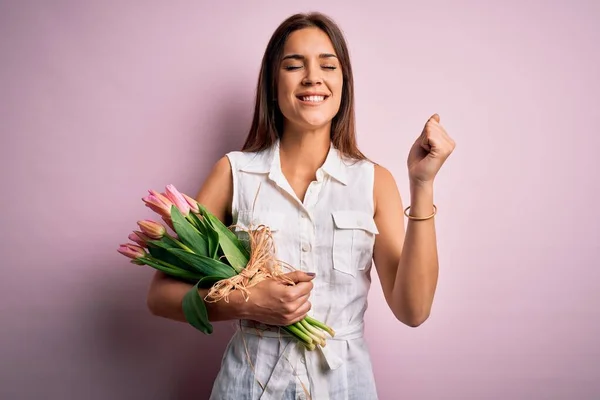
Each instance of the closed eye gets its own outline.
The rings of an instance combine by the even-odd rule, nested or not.
[[[290,65],[286,66],[283,66],[284,70],[290,71],[297,70],[302,68],[302,66],[299,66]],[[338,68],[336,66],[332,65],[326,65],[321,67],[324,69],[333,70],[335,70]]]

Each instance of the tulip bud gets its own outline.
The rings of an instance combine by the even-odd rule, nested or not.
[[[184,216],[188,216],[190,211],[190,206],[187,201],[181,193],[176,189],[174,185],[166,185],[166,191],[165,196],[175,205]]]
[[[196,200],[183,193],[182,194],[182,195],[185,199],[190,207],[190,210],[194,213],[198,214],[200,211],[198,204]]]
[[[175,229],[171,219],[163,216],[162,219],[167,225],[168,226],[174,231],[175,231]]]
[[[173,204],[167,197],[153,190],[149,190],[150,195],[142,198],[147,207],[151,208],[153,211],[164,217],[170,218],[171,208]]]
[[[137,231],[132,232],[134,233],[129,234],[128,239],[136,243],[140,246],[143,247],[147,247],[147,243],[146,239],[151,240],[150,238],[149,238],[141,232]]]
[[[151,220],[145,220],[139,221],[137,223],[143,233],[149,237],[149,238],[157,240],[162,238],[166,232],[166,228],[161,224]]]
[[[117,251],[121,254],[132,259],[142,258],[146,256],[146,253],[144,249],[140,246],[132,244],[126,243],[128,244],[124,244],[120,245]]]

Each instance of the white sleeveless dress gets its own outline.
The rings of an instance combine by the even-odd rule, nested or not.
[[[256,153],[232,152],[227,154],[233,173],[233,198],[232,207],[233,223],[242,228],[252,225],[266,224],[272,229],[277,251],[277,257],[300,270],[316,273],[310,299],[312,306],[309,315],[324,322],[335,330],[336,335],[333,339],[327,335],[327,345],[322,350],[306,351],[303,346],[275,328],[269,329],[263,325],[245,321],[229,343],[224,355],[220,371],[214,383],[210,400],[278,400],[282,399],[343,400],[377,400],[377,395],[369,353],[363,337],[363,318],[367,305],[374,240],[378,231],[373,218],[374,213],[373,196],[374,166],[370,161],[344,161],[337,150],[331,147],[325,162],[317,171],[316,180],[309,185],[303,203],[298,198],[282,173],[278,142],[269,149]]]

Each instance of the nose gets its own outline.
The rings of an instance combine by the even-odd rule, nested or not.
[[[305,70],[306,74],[301,83],[306,86],[318,85],[323,83],[322,77],[320,72],[321,72],[319,66],[313,66],[311,62],[311,65],[307,65]]]

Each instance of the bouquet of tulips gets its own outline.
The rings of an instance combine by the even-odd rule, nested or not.
[[[227,300],[232,290],[240,290],[248,301],[251,287],[265,279],[276,279],[286,284],[295,284],[282,272],[281,263],[274,258],[274,248],[269,228],[263,225],[248,231],[249,242],[242,240],[201,204],[179,191],[172,185],[168,185],[163,194],[149,189],[149,195],[142,199],[145,205],[161,216],[167,226],[152,220],[144,220],[136,222],[140,229],[130,234],[129,239],[134,242],[120,245],[118,252],[131,259],[132,263],[151,267],[175,278],[189,282],[194,285],[183,298],[183,309],[186,319],[192,326],[206,334],[212,334],[213,328],[208,319],[205,301]],[[306,315],[303,320],[282,328],[312,351],[317,346],[325,346],[325,331],[332,337],[335,333],[330,327]],[[200,288],[210,289],[205,299],[200,296]]]

